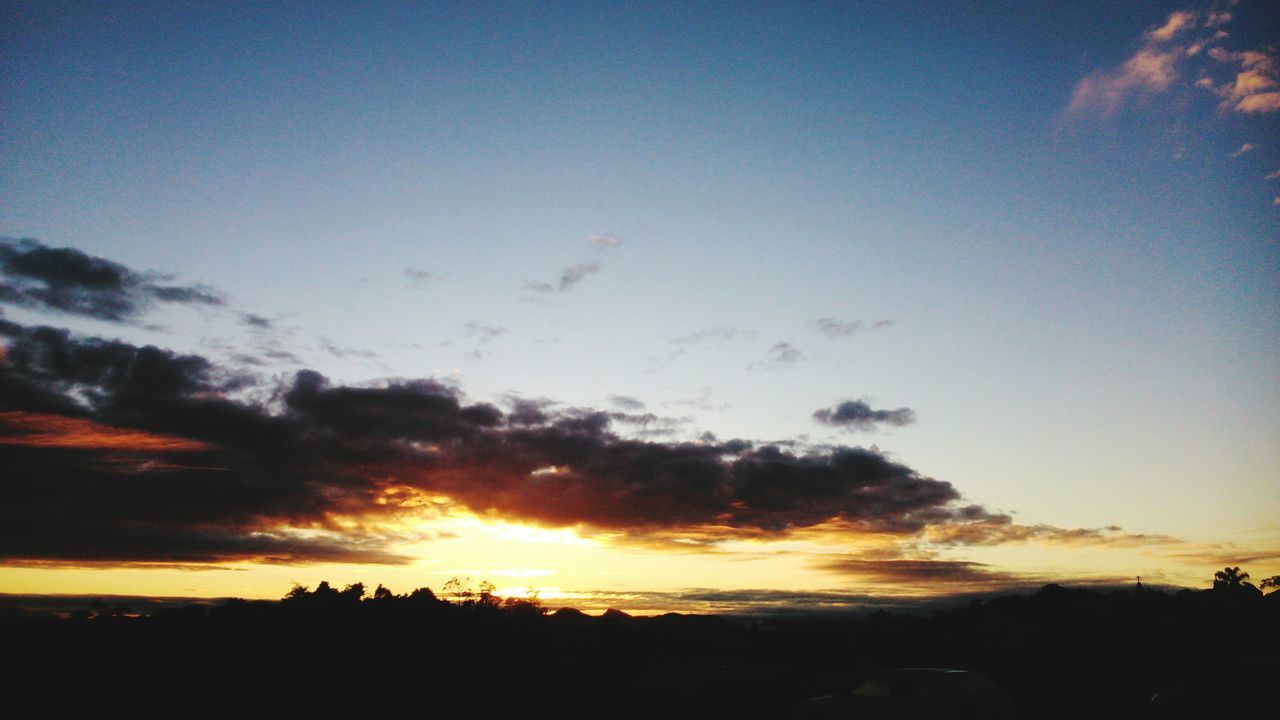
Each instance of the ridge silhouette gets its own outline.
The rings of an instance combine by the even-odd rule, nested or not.
[[[558,717],[706,717],[785,718],[806,698],[845,691],[854,676],[886,667],[953,668],[976,671],[1010,694],[1023,718],[1107,717],[1184,717],[1227,691],[1237,712],[1271,700],[1262,686],[1231,693],[1234,681],[1250,682],[1275,671],[1280,627],[1280,591],[1263,595],[1238,568],[1227,568],[1209,590],[1085,589],[1048,585],[1029,595],[1009,595],[971,602],[925,616],[879,611],[865,616],[762,618],[669,614],[645,618],[614,610],[597,617],[565,607],[552,612],[537,599],[498,598],[489,588],[442,597],[427,587],[399,595],[380,585],[370,595],[364,585],[295,587],[279,601],[228,600],[218,604],[166,608],[147,614],[101,602],[65,616],[8,606],[0,610],[0,628],[14,665],[6,684],[51,709],[119,709],[171,713],[194,704],[218,713],[363,711],[372,708],[436,716],[495,717],[510,713],[550,712]],[[1256,642],[1222,644],[1223,637],[1252,637]]]

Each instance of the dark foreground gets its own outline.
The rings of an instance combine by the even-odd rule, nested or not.
[[[635,618],[611,611],[602,618],[483,596],[460,603],[442,602],[427,590],[400,597],[381,591],[372,597],[323,588],[294,594],[280,602],[230,601],[217,606],[168,609],[141,618],[106,606],[68,618],[9,609],[0,613],[8,700],[33,699],[39,712],[122,710],[134,715],[361,713],[421,717],[635,717],[788,718],[803,699],[841,691],[857,673],[888,667],[947,667],[977,671],[1007,691],[1022,718],[1247,716],[1250,710],[1276,707],[1276,658],[1280,653],[1280,593],[1204,591],[1176,593],[1074,590],[1049,585],[1032,596],[1007,596],[921,617],[877,613],[863,618],[760,620],[681,615]],[[1164,710],[1150,706],[1155,693],[1170,701]]]

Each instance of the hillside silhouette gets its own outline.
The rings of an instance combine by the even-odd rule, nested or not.
[[[1034,593],[979,600],[924,616],[878,611],[865,616],[758,619],[675,614],[636,618],[615,609],[595,617],[566,607],[552,612],[536,600],[499,598],[484,584],[477,593],[457,585],[440,596],[427,587],[398,595],[383,587],[296,587],[280,601],[229,600],[218,604],[165,608],[146,615],[103,603],[65,615],[7,607],[0,613],[0,625],[13,666],[6,684],[52,708],[160,712],[263,713],[406,712],[425,717],[497,717],[535,713],[563,717],[707,717],[786,718],[803,698],[840,691],[858,673],[886,667],[949,667],[978,671],[1013,696],[1022,718],[1203,716],[1210,703],[1231,702],[1234,714],[1274,703],[1274,689],[1257,678],[1274,677],[1280,648],[1280,592],[1265,596],[1236,568],[1220,575],[1212,590],[1076,589],[1049,584]]]

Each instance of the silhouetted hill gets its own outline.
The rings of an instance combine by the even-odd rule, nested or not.
[[[1146,716],[1152,695],[1163,688],[1167,697],[1203,697],[1236,670],[1244,674],[1277,654],[1280,608],[1273,596],[1223,589],[1195,592],[1107,591],[1047,586],[1032,594],[1003,596],[921,616],[880,611],[863,618],[822,617],[752,621],[676,613],[638,618],[613,609],[596,618],[567,607],[549,615],[537,602],[504,600],[483,593],[446,602],[427,589],[400,596],[380,588],[368,597],[360,585],[339,590],[323,584],[312,591],[300,587],[278,602],[231,600],[211,604],[163,605],[146,614],[105,602],[64,614],[8,606],[0,612],[0,626],[10,658],[20,659],[7,684],[62,705],[164,710],[197,702],[206,710],[240,712],[251,706],[294,713],[373,707],[432,715],[460,713],[481,717],[553,707],[559,717],[787,717],[799,699],[840,690],[858,672],[887,667],[952,667],[980,671],[1011,694],[1027,717]]]

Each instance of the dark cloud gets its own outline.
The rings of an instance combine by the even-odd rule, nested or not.
[[[879,320],[868,324],[861,320],[845,321],[830,317],[824,317],[809,321],[808,326],[814,330],[830,338],[839,338],[850,337],[860,332],[880,329],[892,326],[895,322],[891,320]]]
[[[1213,568],[1237,566],[1250,563],[1269,563],[1280,559],[1280,549],[1273,548],[1269,549],[1243,549],[1229,546],[1211,545],[1211,546],[1194,549],[1190,551],[1173,554],[1172,557],[1184,562],[1195,563]]]
[[[565,269],[560,276],[558,283],[558,289],[562,292],[567,291],[590,275],[599,272],[602,268],[600,263],[592,261],[575,265]]]
[[[112,261],[88,255],[74,248],[49,248],[32,239],[0,239],[0,302],[27,307],[52,310],[117,322],[135,320],[156,302],[220,306],[226,303],[216,291],[201,285],[167,285],[168,277],[152,273],[139,273]]]
[[[539,294],[548,294],[555,291],[566,292],[578,284],[587,277],[601,271],[604,267],[598,262],[592,261],[574,265],[564,269],[561,273],[557,282],[529,281],[524,285],[527,291]]]
[[[986,589],[1015,586],[1037,586],[1049,582],[1051,578],[998,571],[985,564],[967,561],[928,559],[869,559],[854,555],[842,555],[819,559],[814,566],[824,571],[850,576],[873,583],[909,586],[946,586],[952,588]]]
[[[956,489],[866,448],[718,440],[708,433],[695,442],[656,441],[645,437],[668,433],[686,420],[649,413],[637,399],[614,395],[614,410],[565,407],[551,400],[510,398],[510,410],[464,401],[457,387],[430,379],[389,381],[367,386],[337,386],[310,369],[269,387],[238,367],[228,369],[198,355],[73,334],[65,329],[25,326],[0,318],[0,464],[0,560],[27,563],[212,563],[239,560],[275,562],[400,562],[391,548],[407,539],[384,530],[407,516],[419,517],[443,500],[481,514],[552,526],[572,526],[658,542],[683,537],[706,543],[734,537],[762,538],[818,528],[929,538],[931,542],[979,544],[983,538],[1013,537],[1007,517],[960,504]],[[82,272],[149,288],[128,268],[69,252],[50,257],[83,259]],[[23,263],[40,247],[17,244],[25,253],[6,256],[25,277],[53,276]],[[374,353],[337,347],[326,339],[322,345],[336,356],[372,357]],[[482,339],[502,334],[502,329],[471,322],[467,331]],[[790,346],[780,342],[774,355],[784,362]],[[181,295],[141,290],[157,300]],[[74,287],[95,287],[82,277]]]
[[[963,594],[986,594],[1035,589],[1050,583],[1070,582],[1075,586],[1108,588],[1127,587],[1132,578],[1111,576],[1086,576],[1002,571],[979,562],[931,558],[877,558],[854,554],[817,556],[812,566],[816,569],[843,576],[854,582],[895,586],[914,592],[922,592],[942,597]]]
[[[687,417],[678,417],[660,416],[650,412],[638,413],[612,412],[607,414],[611,422],[633,426],[635,430],[634,434],[644,437],[649,436],[672,435],[693,420]]]
[[[268,330],[273,328],[273,324],[271,320],[261,315],[243,311],[240,315],[241,322],[248,327],[261,330]]]
[[[796,591],[765,589],[724,590],[705,588],[690,588],[674,591],[595,592],[578,601],[579,605],[595,609],[624,606],[660,611],[667,610],[688,613],[755,615],[779,616],[863,613],[878,610],[920,610],[931,606],[928,601],[917,596],[911,597],[835,591]]]
[[[614,427],[647,429],[669,421],[649,414],[560,408],[551,401],[515,400],[509,413],[487,404],[465,404],[455,388],[430,380],[404,380],[368,387],[335,386],[315,371],[300,371],[265,405],[237,397],[263,395],[244,375],[227,371],[200,357],[0,321],[8,346],[0,365],[0,412],[52,414],[110,428],[97,439],[38,443],[12,427],[0,449],[5,469],[0,506],[0,557],[28,561],[89,562],[140,561],[187,562],[253,558],[280,562],[393,560],[392,540],[364,527],[378,527],[374,520],[418,511],[426,498],[444,496],[472,511],[554,526],[582,526],[637,535],[714,528],[727,536],[776,535],[835,521],[855,532],[917,533],[928,527],[962,521],[955,488],[863,448],[839,447],[812,451],[736,441],[658,442],[620,436]],[[145,435],[191,443],[183,446],[128,441]]]
[[[909,408],[904,407],[891,410],[873,410],[866,402],[850,400],[842,402],[830,409],[825,408],[815,411],[812,417],[818,422],[835,427],[859,430],[871,430],[881,423],[901,427],[915,422],[915,412]]]
[[[395,562],[392,538],[339,521],[345,517],[363,517],[382,508],[389,479],[369,476],[421,451],[411,442],[450,442],[495,424],[502,413],[488,405],[461,406],[452,391],[428,381],[397,383],[377,388],[332,388],[317,373],[300,372],[283,394],[283,411],[272,414],[259,405],[230,398],[245,382],[239,376],[221,371],[202,358],[119,342],[73,337],[63,329],[19,327],[7,322],[0,329],[9,341],[0,372],[1,462],[6,469],[0,489],[0,558],[25,561],[98,562],[212,562],[225,560]],[[16,420],[35,411],[72,419],[58,440],[34,435]]]
[[[513,426],[519,426],[540,425],[548,422],[550,409],[556,402],[545,399],[527,399],[516,397],[509,397],[508,400],[512,408],[507,415],[507,423]]]

